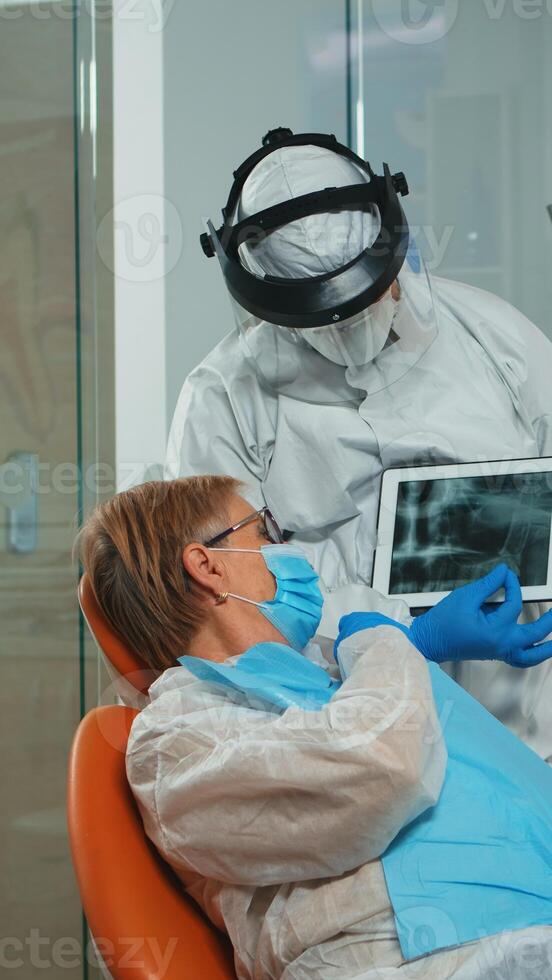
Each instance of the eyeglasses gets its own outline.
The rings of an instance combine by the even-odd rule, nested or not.
[[[241,528],[250,524],[257,520],[261,519],[267,536],[272,543],[279,544],[284,543],[284,537],[276,521],[268,507],[265,507],[249,515],[236,524],[228,528],[205,543],[207,547],[210,547]]]

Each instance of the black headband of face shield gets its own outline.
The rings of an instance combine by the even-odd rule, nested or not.
[[[247,159],[234,174],[235,179],[223,215],[224,223],[218,230],[208,221],[208,232],[201,236],[201,245],[208,258],[217,255],[229,290],[234,299],[251,314],[270,323],[301,329],[328,325],[348,319],[374,303],[385,293],[396,279],[405,260],[409,242],[409,229],[398,195],[408,195],[408,185],[403,174],[391,175],[387,164],[383,165],[383,176],[375,175],[370,165],[329,135],[313,134],[292,135],[291,130],[279,129],[266,135],[263,147]],[[244,268],[238,250],[242,244],[255,245],[274,230],[300,218],[315,214],[346,210],[369,211],[374,204],[378,209],[382,226],[376,241],[349,263],[329,273],[303,279],[289,279],[265,275],[261,278]],[[286,201],[261,211],[234,225],[230,224],[246,180],[258,163],[277,148],[298,145],[317,145],[347,157],[368,175],[370,181],[338,188],[327,188]]]

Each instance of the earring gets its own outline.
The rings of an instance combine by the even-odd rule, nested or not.
[[[226,592],[221,592],[216,595],[216,604],[220,604],[224,603],[227,599],[229,594],[227,590]]]

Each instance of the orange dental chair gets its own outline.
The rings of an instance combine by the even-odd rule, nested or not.
[[[201,911],[185,893],[179,880],[146,837],[139,812],[126,778],[125,753],[130,728],[137,710],[115,705],[95,708],[82,719],[74,738],[69,761],[67,813],[71,852],[85,914],[101,960],[114,980],[236,980],[231,944],[203,915]],[[103,652],[121,673],[130,674],[139,690],[147,690],[153,673],[113,632],[102,613],[85,576],[80,585],[79,598],[86,619]]]

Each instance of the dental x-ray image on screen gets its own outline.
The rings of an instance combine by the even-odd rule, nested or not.
[[[499,562],[506,562],[518,575],[522,586],[538,586],[547,582],[552,510],[552,473],[542,472],[485,477],[469,477],[401,482],[398,487],[397,509],[390,575],[390,594],[448,591],[486,573]]]

